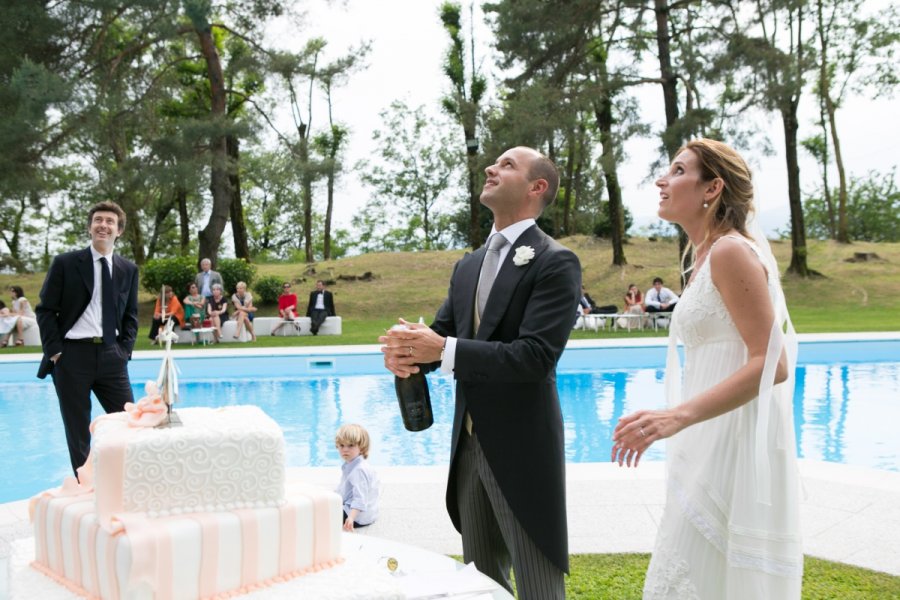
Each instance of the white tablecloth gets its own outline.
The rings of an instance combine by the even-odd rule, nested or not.
[[[293,600],[300,598],[323,600],[359,600],[372,598],[422,600],[442,599],[453,600],[513,600],[511,595],[472,566],[463,565],[449,557],[405,544],[366,535],[343,533],[342,541],[344,562],[335,567],[241,596],[248,600]],[[28,566],[34,556],[34,540],[29,538],[14,542],[9,560],[9,590],[3,589],[3,577],[0,577],[0,599],[19,600],[75,600],[79,597]],[[390,557],[396,560],[397,569],[392,574],[387,567]]]

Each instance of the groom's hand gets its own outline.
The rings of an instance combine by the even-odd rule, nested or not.
[[[400,318],[399,323],[403,328],[392,328],[377,339],[383,344],[381,350],[384,355],[385,367],[395,375],[404,378],[420,371],[418,364],[433,363],[441,360],[445,339],[425,325],[409,323]]]

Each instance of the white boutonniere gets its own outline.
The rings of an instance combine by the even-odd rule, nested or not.
[[[515,254],[513,258],[513,261],[516,266],[523,266],[529,263],[535,257],[535,250],[530,246],[520,246],[515,249]]]

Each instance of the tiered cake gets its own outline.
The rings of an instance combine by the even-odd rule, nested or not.
[[[133,412],[107,415],[94,422],[92,457],[79,485],[73,479],[57,490],[46,492],[31,501],[36,546],[34,566],[78,594],[105,599],[196,599],[236,595],[332,565],[340,559],[341,499],[330,491],[299,485],[285,491],[285,445],[280,427],[256,406],[178,409],[183,426],[168,428],[134,426],[141,418]]]

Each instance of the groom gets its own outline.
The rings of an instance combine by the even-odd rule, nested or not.
[[[456,378],[456,400],[446,504],[454,525],[462,535],[464,559],[511,591],[510,568],[514,569],[520,599],[564,598],[564,573],[568,572],[568,557],[562,417],[557,393],[555,368],[571,331],[573,315],[581,293],[581,268],[576,256],[537,228],[536,219],[555,198],[559,185],[559,173],[551,161],[531,148],[519,147],[505,151],[486,171],[487,176],[480,201],[493,212],[494,224],[486,246],[462,258],[453,269],[448,296],[430,328],[411,324],[406,332],[393,330],[381,337],[386,367],[397,376],[405,377],[421,368],[428,371],[438,368]]]

